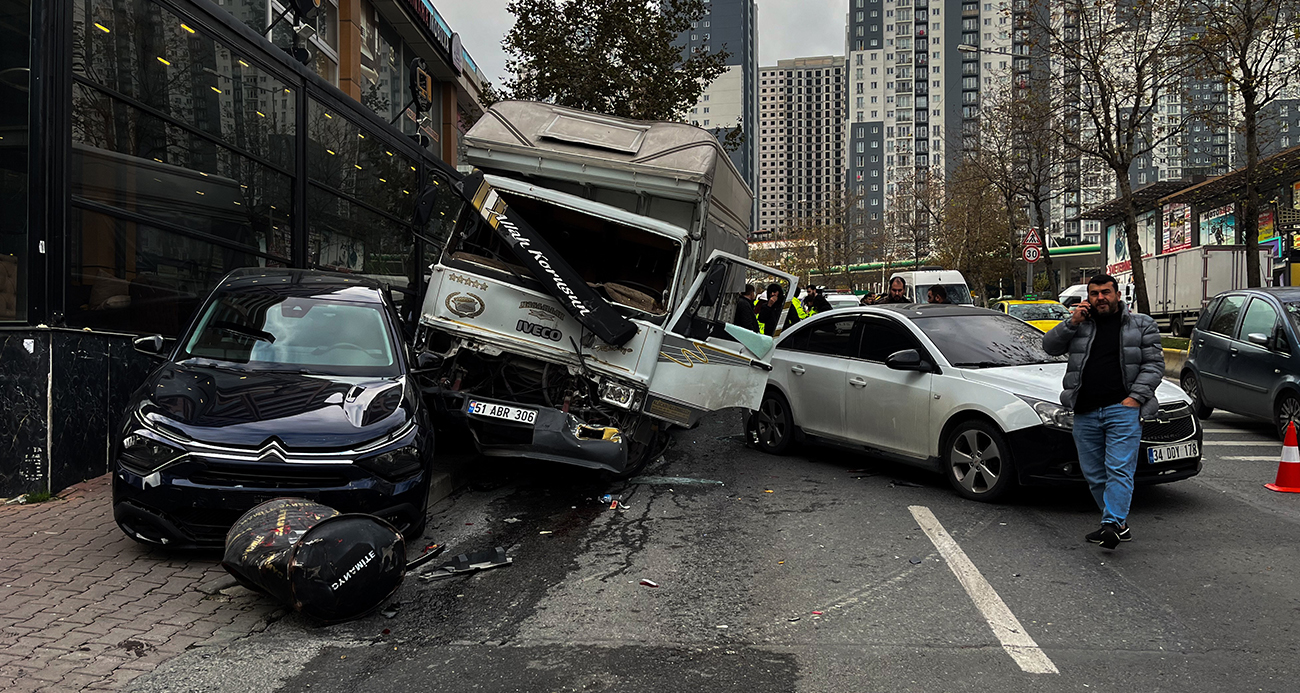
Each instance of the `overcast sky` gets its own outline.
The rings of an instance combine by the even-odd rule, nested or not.
[[[759,61],[762,66],[773,65],[777,60],[804,56],[840,55],[844,54],[844,21],[850,0],[759,0]],[[472,56],[482,72],[495,84],[501,84],[505,75],[505,56],[499,43],[513,23],[513,17],[505,10],[508,0],[434,0],[435,6],[453,30],[461,35],[463,44]]]

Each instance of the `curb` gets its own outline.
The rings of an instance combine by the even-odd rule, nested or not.
[[[1181,371],[1188,356],[1188,351],[1176,349],[1164,348],[1163,350],[1165,367],[1165,376],[1176,379],[1180,377]]]

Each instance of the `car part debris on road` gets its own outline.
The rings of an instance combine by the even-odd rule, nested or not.
[[[722,481],[707,479],[680,477],[654,476],[637,476],[632,478],[627,482],[631,485],[726,485]]]
[[[639,584],[645,586],[655,588],[660,587],[657,583],[651,580],[647,579],[642,579]]]
[[[339,622],[368,614],[394,593],[402,581],[406,568],[404,539],[390,523],[368,514],[341,514],[335,509],[299,498],[280,498],[258,505],[243,515],[228,532],[222,565],[244,586],[270,595],[299,611],[324,622]]]
[[[417,578],[423,581],[429,581],[488,569],[513,564],[513,559],[508,557],[503,547],[496,548],[458,555],[451,561],[435,568],[420,572]]]

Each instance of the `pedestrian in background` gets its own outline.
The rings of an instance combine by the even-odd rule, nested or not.
[[[902,277],[893,277],[889,283],[888,292],[877,299],[875,304],[910,303],[906,296],[907,283]]]
[[[927,294],[929,304],[942,304],[949,303],[946,288],[938,283],[929,287]]]
[[[743,292],[738,298],[733,322],[740,327],[758,333],[762,333],[755,314],[756,294],[756,288],[751,284],[746,284]]]
[[[762,328],[762,333],[774,337],[780,323],[781,315],[784,304],[784,290],[779,284],[773,283],[766,286],[766,299],[759,302],[759,307],[757,319]]]
[[[1074,411],[1073,431],[1081,470],[1102,513],[1101,528],[1085,536],[1086,541],[1111,549],[1132,538],[1127,521],[1132,496],[1142,429],[1142,420],[1154,417],[1159,407],[1155,392],[1164,374],[1164,360],[1158,328],[1152,317],[1129,311],[1119,295],[1115,278],[1101,273],[1088,280],[1088,299],[1075,305],[1070,319],[1058,324],[1041,338],[1044,350],[1053,355],[1069,354],[1060,402]]]

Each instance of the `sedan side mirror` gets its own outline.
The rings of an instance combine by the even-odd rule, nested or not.
[[[1247,342],[1267,348],[1271,347],[1269,337],[1262,333],[1251,333],[1247,335]]]
[[[919,353],[916,349],[908,349],[895,352],[886,359],[886,365],[891,369],[903,371],[910,371],[929,372],[931,367],[929,363],[922,359]]]
[[[164,338],[160,335],[151,335],[149,336],[139,337],[132,340],[133,346],[136,351],[155,357],[161,357],[164,344]]]

